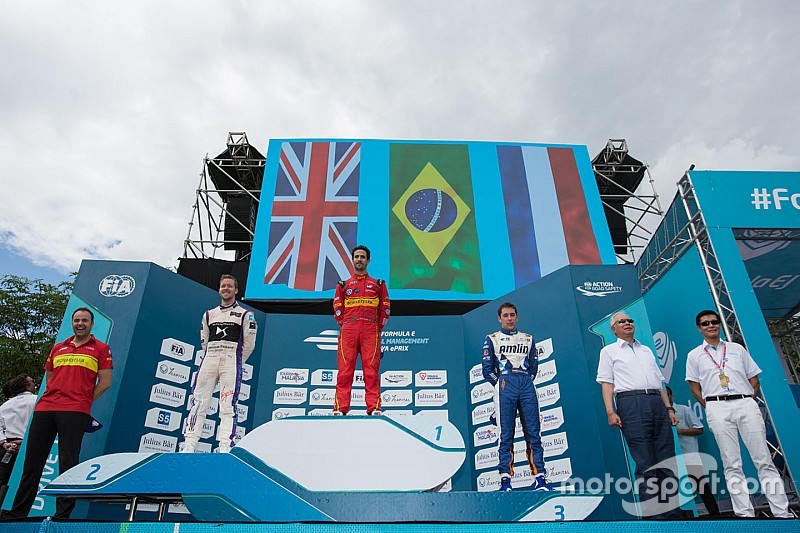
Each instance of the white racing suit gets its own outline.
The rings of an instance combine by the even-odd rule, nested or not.
[[[221,451],[227,451],[233,446],[236,427],[236,410],[242,375],[242,366],[253,351],[256,339],[257,326],[253,312],[242,307],[238,303],[225,307],[220,306],[205,312],[201,327],[201,344],[205,353],[192,386],[192,401],[184,430],[185,447],[194,450],[200,438],[213,392],[218,380],[220,386],[219,409],[219,426],[217,434]]]

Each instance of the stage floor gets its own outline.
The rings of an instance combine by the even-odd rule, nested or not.
[[[554,522],[461,524],[447,523],[386,524],[364,523],[332,523],[236,524],[153,522],[131,522],[37,521],[0,523],[1,533],[254,533],[266,530],[278,533],[421,533],[434,531],[438,533],[484,533],[489,529],[494,533],[513,533],[526,532],[547,533],[592,533],[600,529],[605,533],[720,533],[761,533],[767,530],[771,533],[796,533],[800,527],[800,519],[772,520],[756,519],[698,520],[663,522],[653,521],[597,522]]]

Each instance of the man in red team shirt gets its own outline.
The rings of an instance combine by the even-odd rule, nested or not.
[[[367,273],[367,266],[370,262],[370,251],[366,246],[360,245],[353,248],[352,255],[354,274],[347,280],[338,282],[333,302],[334,316],[341,329],[339,337],[337,362],[338,372],[335,401],[333,415],[346,415],[350,407],[352,385],[357,357],[360,352],[365,386],[365,397],[368,415],[381,415],[380,378],[380,369],[381,349],[380,332],[388,321],[390,314],[390,304],[385,282],[371,277]]]
[[[60,473],[64,473],[78,463],[83,435],[89,421],[92,403],[110,387],[112,378],[112,358],[109,347],[91,334],[94,316],[90,309],[83,307],[74,311],[72,318],[73,336],[54,346],[45,364],[46,376],[46,390],[36,404],[26,438],[27,447],[21,479],[12,508],[3,514],[3,518],[17,519],[26,517],[34,502],[39,486],[39,482],[48,456],[57,435]],[[55,518],[68,518],[75,505],[74,501],[57,498]]]

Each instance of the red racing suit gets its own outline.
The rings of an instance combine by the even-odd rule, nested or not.
[[[333,303],[334,316],[340,327],[337,362],[338,372],[334,409],[346,414],[350,408],[352,386],[357,356],[360,352],[365,386],[365,397],[368,413],[381,408],[380,386],[380,368],[381,350],[380,333],[390,317],[390,303],[385,282],[365,275],[354,275],[346,281],[340,281],[337,286]]]

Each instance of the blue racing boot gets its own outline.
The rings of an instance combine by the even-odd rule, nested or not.
[[[512,491],[511,481],[511,477],[502,477],[501,480],[499,491],[505,492],[509,492]]]

